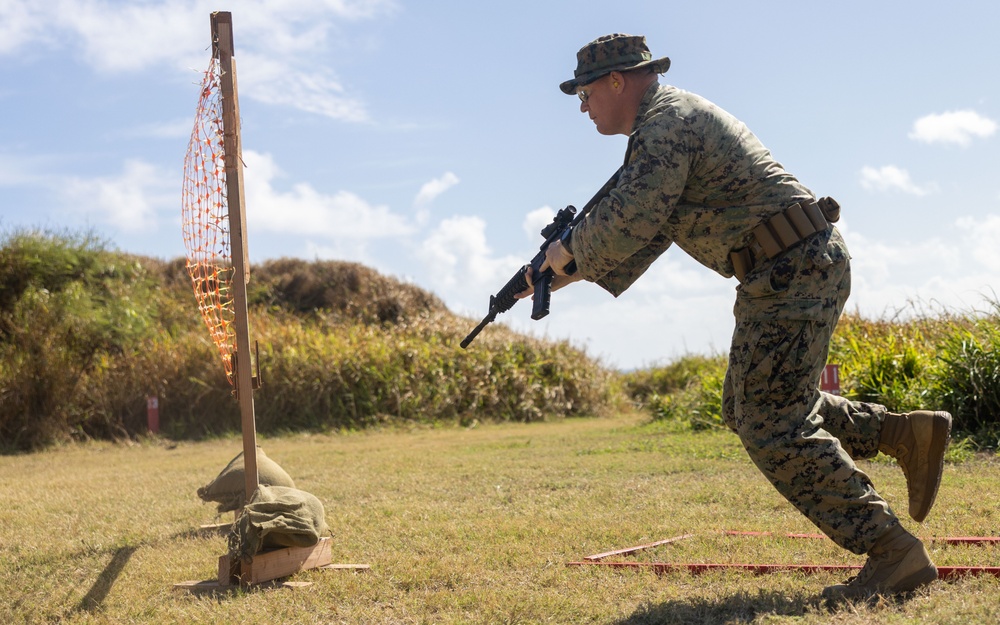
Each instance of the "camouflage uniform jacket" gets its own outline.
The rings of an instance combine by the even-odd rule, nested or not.
[[[753,226],[797,201],[814,197],[810,190],[783,169],[746,125],[708,100],[672,86],[654,83],[643,96],[633,128],[624,168],[616,187],[574,229],[571,246],[581,277],[598,284],[617,297],[636,281],[655,259],[675,243],[696,260],[727,278],[734,274],[728,252],[748,244]]]

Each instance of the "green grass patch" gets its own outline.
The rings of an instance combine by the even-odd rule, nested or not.
[[[334,562],[371,564],[369,572],[307,571],[292,578],[314,584],[295,590],[256,588],[204,594],[173,591],[174,582],[214,578],[217,558],[226,551],[225,536],[198,532],[198,525],[214,521],[214,506],[200,502],[195,489],[211,480],[240,447],[238,438],[173,443],[151,438],[129,445],[95,442],[58,447],[32,454],[0,457],[0,582],[0,611],[13,623],[226,623],[784,623],[989,623],[1000,619],[1000,579],[987,577],[937,584],[908,601],[827,609],[818,597],[822,586],[842,580],[837,574],[667,574],[565,566],[588,555],[690,533],[694,538],[638,554],[631,559],[701,562],[862,563],[864,558],[841,551],[829,541],[725,537],[722,530],[810,533],[816,530],[771,488],[746,457],[734,435],[714,430],[696,433],[640,415],[534,423],[480,424],[474,427],[379,427],[347,434],[295,434],[261,438],[260,444],[304,489],[322,500],[333,535]],[[995,456],[977,453],[960,464],[948,464],[936,507],[922,526],[903,518],[903,524],[919,536],[995,535],[1000,527],[1000,464]],[[1000,565],[996,547],[945,547],[932,542],[928,550],[940,565]],[[862,463],[880,491],[896,509],[905,510],[905,481],[895,464]]]

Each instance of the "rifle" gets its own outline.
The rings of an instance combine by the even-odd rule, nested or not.
[[[489,311],[483,319],[460,344],[464,350],[486,326],[494,321],[497,315],[510,310],[517,301],[515,296],[529,288],[526,275],[529,267],[532,271],[534,287],[533,306],[531,316],[533,320],[543,319],[549,312],[551,293],[551,283],[555,274],[551,268],[541,271],[541,266],[544,262],[546,250],[553,241],[561,240],[578,223],[615,187],[622,172],[624,166],[618,169],[615,173],[587,203],[578,214],[576,208],[571,205],[559,211],[551,223],[541,230],[541,235],[545,240],[534,258],[515,273],[496,295],[490,295]],[[571,260],[565,267],[566,273],[572,275],[576,270],[575,260]]]

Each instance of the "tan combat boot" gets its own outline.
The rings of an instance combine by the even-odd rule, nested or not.
[[[944,454],[949,441],[952,422],[952,416],[946,411],[915,411],[901,415],[889,413],[883,421],[878,450],[896,459],[906,477],[909,499],[909,514],[915,521],[922,522],[935,501],[943,470]]]
[[[823,596],[827,601],[854,600],[868,598],[878,594],[887,595],[909,592],[926,585],[937,579],[937,570],[920,540],[908,532],[901,525],[897,525],[879,538],[868,554],[868,560],[858,575],[845,583],[824,588]]]

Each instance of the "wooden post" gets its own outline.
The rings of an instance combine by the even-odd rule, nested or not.
[[[219,59],[221,78],[226,184],[229,215],[231,255],[234,268],[233,288],[234,294],[236,349],[233,363],[234,367],[236,396],[240,407],[245,477],[246,501],[251,499],[259,485],[256,451],[255,417],[253,399],[253,370],[251,361],[246,287],[249,280],[246,228],[246,218],[243,188],[242,149],[239,128],[240,122],[233,40],[232,15],[228,12],[216,12],[211,15],[213,54]]]
[[[229,214],[231,256],[234,272],[233,280],[234,324],[237,345],[232,364],[237,399],[240,407],[244,458],[246,501],[259,489],[254,408],[252,394],[255,387],[259,387],[260,376],[254,377],[250,347],[246,288],[249,281],[249,265],[246,241],[246,221],[243,189],[241,148],[235,62],[233,55],[232,17],[229,12],[211,13],[213,57],[218,59],[220,72],[227,195]],[[199,582],[184,582],[173,586],[178,589],[205,590],[222,588],[234,583],[257,584],[287,576],[304,569],[368,570],[368,564],[332,564],[332,541],[324,536],[315,546],[286,548],[257,553],[250,564],[232,560],[229,555],[220,556],[218,563],[218,579]],[[286,587],[308,584],[302,582],[285,582]]]

